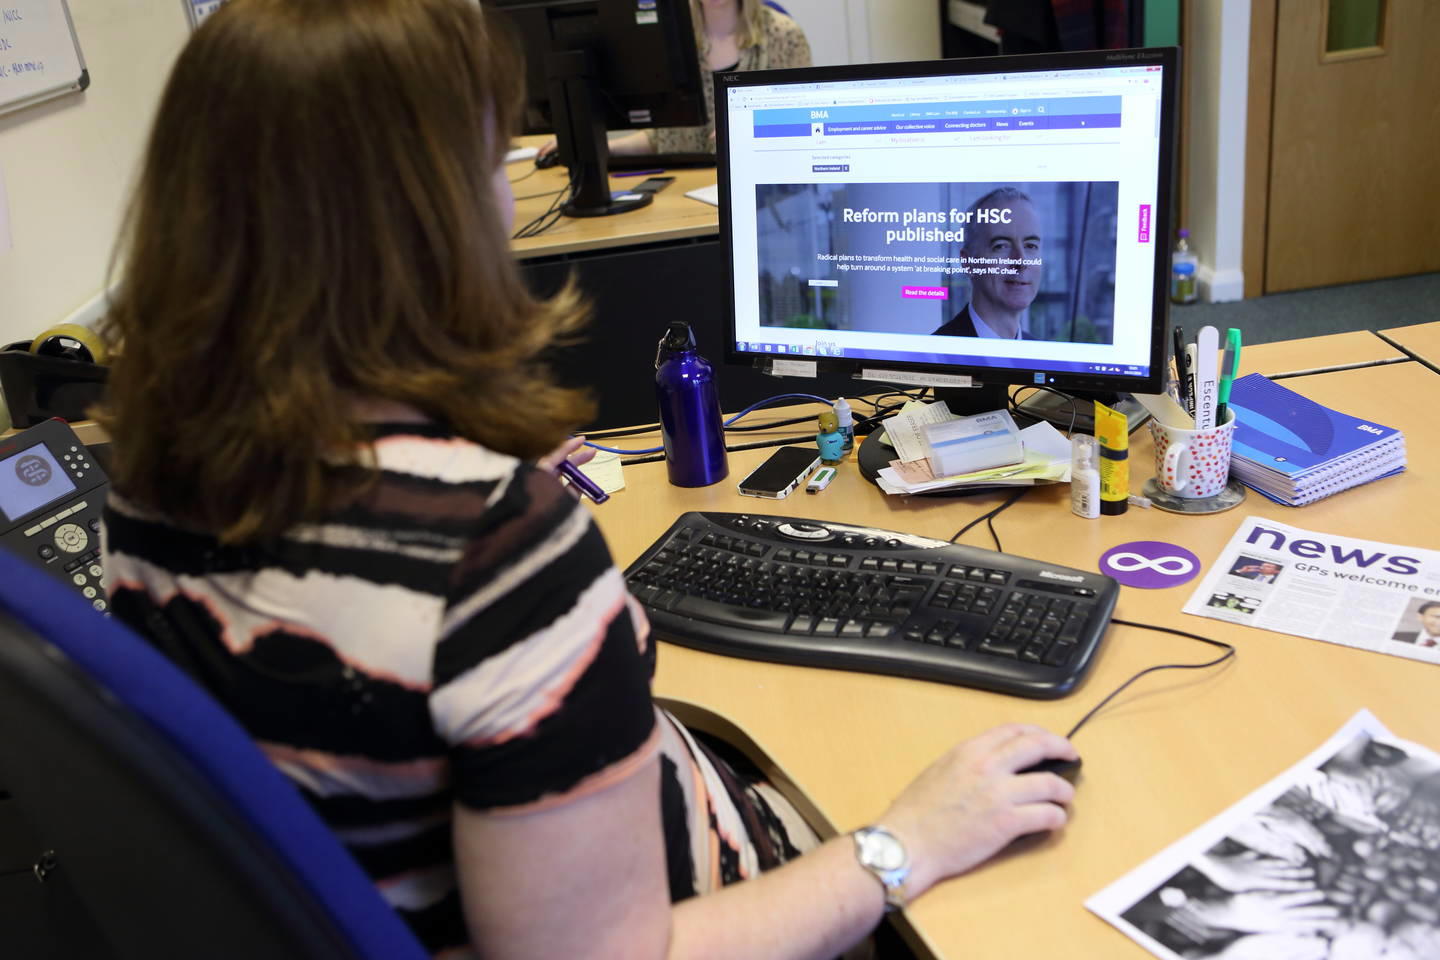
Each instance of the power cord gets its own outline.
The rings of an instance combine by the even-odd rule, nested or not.
[[[1111,623],[1171,634],[1195,640],[1225,650],[1222,655],[1210,661],[1194,664],[1162,664],[1149,667],[1136,673],[1105,697],[1085,714],[1066,734],[1067,739],[1072,738],[1088,721],[1117,696],[1138,680],[1150,673],[1172,669],[1195,670],[1206,669],[1217,666],[1237,656],[1237,651],[1233,645],[1182,630],[1120,619],[1112,618]]]
[[[572,175],[567,186],[555,192],[555,198],[544,212],[521,227],[513,234],[512,239],[523,239],[535,237],[552,227],[563,216],[563,207],[573,197],[577,187],[577,179]]]
[[[1018,488],[1008,496],[1004,502],[986,513],[977,517],[963,527],[949,539],[952,544],[972,528],[981,522],[985,522],[995,544],[995,551],[1003,552],[1000,540],[993,525],[993,518],[1014,504],[1032,488],[1028,485]]]
[[[1012,414],[1023,413],[1017,398],[1022,390],[1036,390],[1050,393],[1070,402],[1071,410],[1071,416],[1070,423],[1066,430],[1067,435],[1073,434],[1077,420],[1079,399],[1075,396],[1047,386],[1041,385],[1024,384],[1011,392],[1009,396],[1009,409]]]

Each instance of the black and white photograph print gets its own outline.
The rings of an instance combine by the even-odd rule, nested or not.
[[[1110,915],[1097,904],[1111,891],[1093,897],[1090,906],[1160,957],[1175,960],[1435,960],[1440,957],[1440,757],[1420,747],[1362,731],[1313,764],[1289,771],[1276,798],[1237,816],[1242,803],[1113,886],[1139,891]],[[1133,882],[1155,867],[1158,880]]]
[[[1266,560],[1240,555],[1228,571],[1230,575],[1250,580],[1257,583],[1274,583],[1285,566],[1270,560]]]

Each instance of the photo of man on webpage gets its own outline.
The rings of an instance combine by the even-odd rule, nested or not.
[[[1118,182],[1015,182],[758,184],[756,189],[761,326],[1100,344],[1113,343],[1119,186]]]

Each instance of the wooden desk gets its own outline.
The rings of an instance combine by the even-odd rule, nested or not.
[[[1150,676],[1105,709],[1075,739],[1086,760],[1071,824],[1063,834],[1027,846],[932,891],[905,914],[915,943],[938,957],[1149,957],[1148,953],[1082,907],[1088,897],[1298,760],[1362,707],[1370,708],[1399,735],[1440,748],[1437,669],[1416,662],[1180,614],[1194,582],[1167,590],[1122,589],[1117,617],[1182,628],[1236,644],[1239,658],[1220,671]],[[919,681],[735,660],[667,645],[660,652],[656,694],[695,705],[688,717],[721,716],[711,729],[740,731],[769,756],[831,830],[848,830],[877,818],[896,791],[953,742],[1006,720],[1032,721],[1063,732],[1106,693],[1146,665],[1209,660],[1210,647],[1132,627],[1112,626],[1093,674],[1077,694],[1059,701],[1038,702]],[[1245,516],[1256,515],[1312,529],[1410,545],[1440,544],[1440,516],[1431,499],[1440,462],[1430,411],[1440,400],[1440,381],[1418,363],[1401,363],[1297,378],[1287,385],[1319,401],[1402,428],[1410,438],[1410,472],[1301,509],[1284,508],[1254,494],[1230,513],[1200,519],[1132,508],[1125,516],[1087,522],[1070,514],[1065,487],[1037,488],[995,522],[1006,550],[1092,570],[1105,549],[1130,540],[1157,539],[1183,544],[1209,564]],[[733,482],[764,457],[765,450],[732,454],[730,479],[708,488],[688,490],[668,486],[663,463],[627,467],[628,489],[594,511],[621,565],[630,562],[684,510],[767,512],[868,524],[946,539],[1000,499],[995,495],[953,500],[887,498],[847,468],[824,493],[771,504],[737,496]],[[1132,489],[1137,491],[1152,469],[1148,431],[1134,434]],[[1282,356],[1283,344],[1254,349],[1256,361]],[[983,525],[968,533],[966,543],[989,546]]]
[[[1378,332],[1379,337],[1400,348],[1410,355],[1440,371],[1440,321],[1428,323],[1393,328]]]
[[[1315,372],[1337,367],[1358,366],[1389,363],[1408,360],[1406,353],[1365,330],[1346,333],[1244,347],[1241,353],[1241,375],[1259,372],[1269,377],[1292,376],[1298,373]]]
[[[512,241],[512,250],[520,259],[607,249],[644,244],[718,235],[718,208],[685,196],[688,191],[717,183],[715,168],[666,170],[676,180],[655,196],[650,206],[610,217],[578,218],[563,217],[540,236]],[[559,166],[537,171],[532,159],[509,164],[507,175],[514,183],[517,228],[543,213],[568,181],[568,170]],[[611,177],[612,189],[619,190],[634,186],[646,177]],[[538,145],[548,138],[528,137],[521,140],[524,145]]]

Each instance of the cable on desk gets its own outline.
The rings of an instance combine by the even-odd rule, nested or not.
[[[521,176],[513,179],[509,179],[508,182],[512,185],[523,181],[536,174],[540,168],[536,167],[532,163],[530,171]]]
[[[822,404],[829,408],[831,401],[817,395],[798,393],[788,393],[769,397],[750,405],[723,422],[723,426],[728,430],[743,417],[759,409],[783,400],[802,399]],[[591,442],[592,437],[587,437],[586,445],[602,451],[626,455],[642,455],[651,454],[661,451],[664,447],[658,447],[629,451],[607,447]],[[643,428],[633,428],[596,434],[601,439],[618,438],[652,431],[658,424]],[[807,416],[786,421],[759,425],[749,428],[732,428],[741,430],[752,429],[767,429],[806,421],[814,418]],[[754,447],[727,447],[727,450],[750,449]],[[761,443],[753,446],[766,446],[770,443]],[[786,439],[784,443],[795,442]]]
[[[1044,391],[1070,401],[1071,409],[1070,425],[1066,428],[1066,434],[1073,434],[1077,420],[1079,398],[1075,396],[1047,386],[1041,385],[1023,384],[1009,394],[1009,409],[1012,414],[1023,413],[1017,400],[1021,390],[1026,389]]]
[[[546,231],[557,222],[563,214],[563,207],[574,195],[577,188],[577,178],[572,174],[567,185],[556,192],[555,198],[546,211],[518,229],[511,239],[524,239],[534,237]]]
[[[1023,486],[1014,491],[1007,499],[998,506],[974,519],[963,527],[950,539],[951,544],[955,542],[969,530],[981,522],[985,522],[995,544],[995,551],[1003,552],[1000,540],[993,526],[993,518],[1011,506],[1033,487]]]
[[[1139,679],[1149,673],[1172,669],[1199,670],[1217,666],[1237,656],[1237,651],[1233,645],[1182,630],[1120,619],[1112,618],[1111,623],[1166,633],[1195,640],[1225,650],[1222,655],[1210,661],[1194,664],[1164,664],[1152,666],[1138,672],[1105,697],[1085,714],[1070,730],[1066,735],[1067,739],[1071,738],[1096,714],[1113,699]]]

